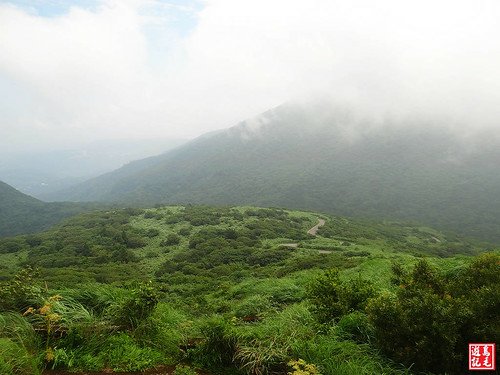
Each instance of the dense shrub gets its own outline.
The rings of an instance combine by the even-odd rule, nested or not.
[[[40,302],[42,294],[41,284],[38,280],[39,275],[39,271],[31,268],[32,267],[27,267],[16,274],[12,280],[4,282],[0,285],[0,311],[11,311],[24,312],[27,308]]]
[[[0,240],[0,253],[12,253],[17,252],[23,249],[23,241],[20,239],[3,239],[5,240]]]
[[[200,327],[200,331],[204,339],[202,343],[189,353],[192,360],[196,363],[206,368],[218,369],[232,365],[237,347],[237,338],[235,333],[230,324],[221,317],[215,316],[208,320]]]
[[[375,331],[378,347],[387,355],[395,360],[413,366],[416,370],[459,373],[466,367],[467,342],[497,342],[500,334],[500,260],[498,255],[484,255],[479,257],[467,267],[454,275],[446,276],[439,273],[424,260],[419,261],[411,272],[407,272],[400,266],[393,267],[394,276],[393,280],[398,287],[396,293],[384,293],[370,302],[367,308],[370,319],[375,327]]]
[[[178,235],[174,233],[170,233],[172,234],[168,234],[166,238],[160,242],[161,246],[171,246],[178,245],[181,241],[181,237]]]
[[[154,228],[150,228],[146,231],[145,235],[150,238],[152,238],[157,237],[160,233],[160,231],[158,229]]]
[[[267,297],[259,295],[255,295],[246,299],[237,305],[234,311],[235,315],[240,318],[245,318],[255,320],[261,317],[264,313],[270,309],[271,305],[270,301]]]
[[[115,322],[126,328],[134,329],[151,315],[155,307],[159,301],[159,295],[155,287],[150,283],[142,283],[132,289],[130,296],[128,297],[116,307],[113,314]]]
[[[359,277],[351,280],[341,281],[339,275],[339,270],[333,269],[324,273],[315,279],[308,287],[307,294],[312,310],[320,323],[328,323],[337,320],[344,315],[354,311],[362,311],[366,305],[369,298],[375,296],[375,290],[372,283]]]

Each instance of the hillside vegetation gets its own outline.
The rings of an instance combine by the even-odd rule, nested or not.
[[[53,200],[122,202],[150,205],[158,203],[181,204],[189,203],[272,206],[321,211],[351,217],[416,221],[445,230],[450,230],[494,242],[500,243],[500,174],[497,169],[500,158],[500,139],[487,133],[463,135],[441,125],[414,119],[382,122],[358,118],[349,110],[316,105],[306,108],[290,104],[277,108],[227,130],[204,136],[166,154],[129,164],[118,170],[49,196]]]
[[[500,256],[494,246],[427,228],[396,222],[359,221],[309,212],[249,207],[215,207],[190,205],[102,211],[79,215],[43,233],[0,239],[0,372],[7,374],[38,374],[43,368],[76,371],[137,371],[161,365],[175,367],[175,374],[194,374],[198,368],[216,374],[409,374],[423,372],[466,373],[467,342],[498,342],[500,330]],[[316,236],[306,234],[321,219],[326,220]]]
[[[46,203],[27,195],[0,181],[0,237],[10,236],[18,234],[37,232],[49,228],[64,219],[82,212],[91,210],[96,208],[97,204],[79,204],[66,202],[64,203]]]

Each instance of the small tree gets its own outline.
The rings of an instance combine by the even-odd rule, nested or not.
[[[394,293],[385,292],[366,306],[369,317],[375,328],[375,334],[379,348],[388,356],[398,362],[403,363],[420,371],[428,371],[457,373],[466,367],[466,358],[467,342],[494,342],[499,339],[500,305],[500,258],[497,254],[479,256],[467,267],[451,275],[445,276],[440,274],[424,260],[420,260],[410,273],[399,266],[393,267],[393,280],[398,290]]]
[[[336,268],[327,271],[315,279],[307,288],[307,297],[312,306],[312,310],[320,323],[329,323],[337,320],[344,315],[354,311],[363,311],[369,298],[375,296],[375,290],[372,283],[359,277],[351,280],[341,281],[339,276],[339,272]]]

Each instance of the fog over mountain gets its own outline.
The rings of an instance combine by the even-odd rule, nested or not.
[[[88,141],[113,138],[194,137],[211,130],[224,128],[295,98],[319,91],[334,96],[336,101],[352,105],[354,110],[371,111],[378,115],[412,115],[416,112],[428,118],[443,117],[454,123],[460,121],[471,127],[498,127],[500,92],[500,43],[500,4],[494,0],[475,2],[464,0],[404,2],[398,0],[308,1],[284,1],[185,0],[176,5],[160,1],[103,1],[55,2],[49,10],[38,2],[12,0],[0,3],[0,111],[2,115],[0,145],[2,149],[27,150],[41,143],[54,148],[77,138]]]
[[[34,149],[30,152],[19,152],[0,151],[0,179],[25,193],[36,197],[65,188],[107,172],[111,171],[133,160],[163,153],[185,142],[185,140],[177,139],[130,139],[128,140],[106,140],[80,144],[70,144],[61,149],[47,149],[43,147],[39,149]]]
[[[55,2],[50,6],[28,1],[8,1],[0,4],[0,114],[0,149],[11,153],[32,154],[34,149],[61,150],[66,144],[111,139],[192,138],[248,120],[229,130],[207,135],[164,155],[134,162],[120,169],[67,190],[35,191],[27,181],[4,173],[8,181],[45,199],[120,201],[127,203],[189,202],[246,203],[300,207],[363,216],[393,217],[426,221],[470,233],[491,233],[497,222],[497,142],[500,131],[500,43],[500,4],[493,0],[474,2],[463,0],[404,2],[396,0],[310,1],[284,1],[185,0],[180,2],[95,0],[71,3]],[[34,161],[26,174],[35,176],[44,171]],[[62,174],[67,161],[54,164],[54,171]],[[53,187],[63,186],[51,177]],[[60,155],[61,161],[73,155]]]
[[[130,204],[182,203],[231,204],[249,204],[265,206],[280,206],[315,210],[350,216],[412,220],[496,241],[500,239],[496,230],[500,222],[500,203],[496,197],[500,194],[500,176],[497,172],[500,158],[500,138],[489,129],[470,133],[459,133],[454,129],[420,118],[374,120],[350,109],[333,106],[329,101],[310,105],[288,103],[226,130],[204,136],[163,155],[131,163],[122,168],[48,197],[61,200],[118,202]]]
[[[471,369],[495,372],[495,343],[500,341],[500,0],[0,0],[0,375],[178,374],[388,374],[467,374]]]

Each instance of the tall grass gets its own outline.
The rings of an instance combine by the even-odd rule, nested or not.
[[[135,330],[134,335],[140,343],[160,351],[165,357],[165,361],[169,363],[174,363],[182,354],[180,348],[182,344],[187,345],[189,338],[193,336],[194,332],[189,320],[185,314],[166,303],[159,303],[149,318],[141,322],[137,329]]]
[[[288,307],[279,313],[264,320],[259,324],[251,326],[241,326],[238,330],[238,348],[235,355],[235,360],[246,373],[258,375],[267,373],[273,369],[279,369],[283,370],[283,366],[292,358],[291,353],[293,347],[299,342],[304,340],[308,340],[314,336],[314,321],[311,314],[303,304],[296,304]]]
[[[407,375],[411,374],[410,370],[394,364],[380,356],[376,351],[365,344],[356,344],[355,342],[347,340],[341,340],[337,337],[333,335],[317,335],[314,339],[302,342],[297,341],[293,348],[293,355],[306,361],[318,365],[323,375],[371,375],[375,374],[382,375]]]
[[[35,375],[40,374],[40,369],[42,366],[40,358],[37,355],[40,344],[40,341],[32,327],[21,315],[14,313],[4,313],[0,315],[0,374],[11,375]]]

